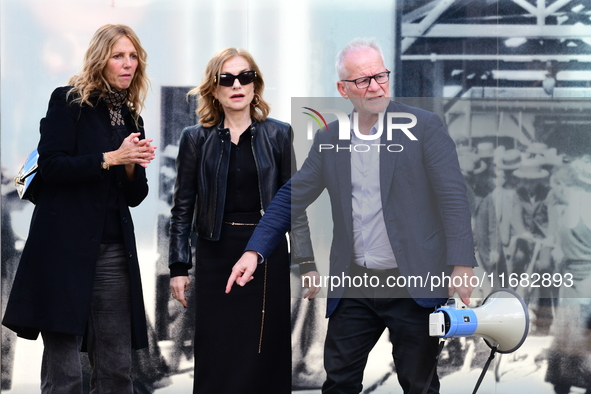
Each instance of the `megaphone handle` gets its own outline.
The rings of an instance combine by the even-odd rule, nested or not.
[[[467,308],[467,304],[464,303],[461,296],[460,295],[456,290],[453,295],[453,297],[455,300],[457,307],[459,307],[459,309],[463,309]]]
[[[488,359],[483,368],[483,370],[480,375],[474,390],[472,394],[476,394],[477,391],[481,384],[487,370],[491,362],[494,358],[494,355],[497,349],[496,347],[491,347],[491,352]]]
[[[445,342],[444,340],[441,340],[439,344],[438,350],[437,354],[435,358],[435,363],[432,369],[428,379],[424,387],[422,394],[426,394],[429,389],[432,380],[434,375],[437,368],[439,357],[444,346]]]

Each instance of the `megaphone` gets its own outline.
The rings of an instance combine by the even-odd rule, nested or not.
[[[526,339],[529,329],[529,315],[528,310],[522,298],[514,291],[510,289],[497,289],[488,295],[481,306],[474,308],[469,308],[459,299],[450,299],[447,304],[439,308],[430,315],[429,322],[430,336],[436,336],[444,338],[457,337],[464,337],[474,335],[481,336],[490,348],[495,348],[498,353],[511,353],[518,349]]]

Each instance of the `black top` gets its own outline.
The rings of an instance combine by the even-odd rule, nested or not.
[[[226,195],[224,209],[225,215],[235,213],[256,213],[260,212],[261,208],[257,169],[251,142],[252,142],[252,136],[249,128],[242,133],[237,144],[231,143],[231,150],[227,181]]]

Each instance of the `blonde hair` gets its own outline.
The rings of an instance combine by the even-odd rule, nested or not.
[[[256,77],[254,81],[254,98],[250,106],[250,111],[251,117],[255,118],[258,122],[263,122],[267,117],[270,111],[270,105],[262,98],[264,87],[264,80],[261,72],[253,58],[248,52],[242,49],[232,48],[226,48],[216,54],[207,64],[203,81],[199,86],[189,91],[187,95],[198,95],[198,107],[196,111],[200,122],[204,127],[211,127],[218,124],[222,117],[223,109],[219,103],[215,104],[216,100],[214,94],[217,89],[219,82],[219,74],[224,63],[228,60],[234,57],[239,56],[245,59],[249,65],[250,69],[256,72]]]
[[[133,79],[127,91],[127,105],[131,111],[136,121],[143,107],[149,85],[149,80],[146,73],[146,67],[147,53],[141,45],[139,38],[131,28],[125,25],[114,25],[108,24],[99,28],[93,36],[84,57],[82,69],[79,75],[72,76],[68,83],[72,88],[68,94],[76,93],[78,95],[72,102],[94,106],[90,99],[92,93],[99,92],[102,96],[113,90],[104,75],[104,70],[111,55],[111,51],[117,40],[125,36],[131,41],[137,53],[138,63]]]

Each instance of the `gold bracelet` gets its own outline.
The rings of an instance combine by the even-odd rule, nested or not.
[[[107,158],[106,153],[103,153],[103,160],[101,164],[101,168],[105,170],[109,170],[110,168],[110,166],[107,160]]]

